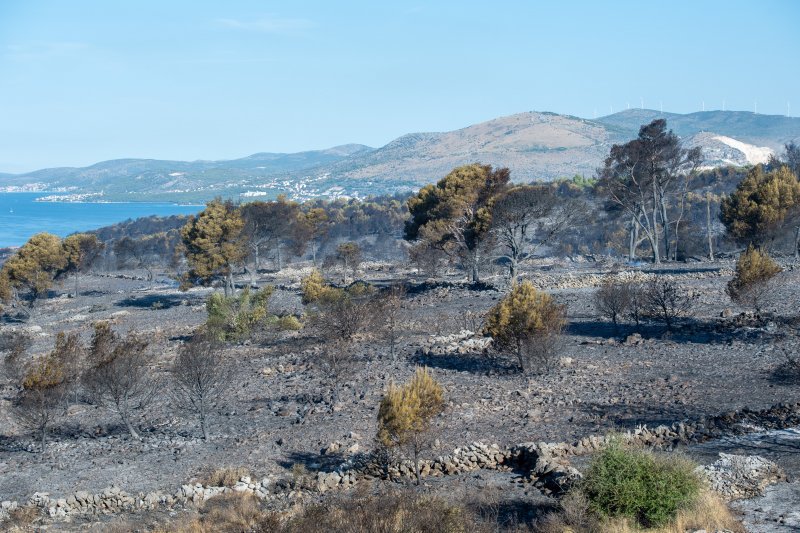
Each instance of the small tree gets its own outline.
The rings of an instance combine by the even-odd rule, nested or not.
[[[150,356],[147,350],[148,342],[130,332],[125,338],[119,338],[111,329],[107,322],[97,322],[95,326],[95,330],[90,352],[90,367],[84,375],[84,382],[93,399],[100,405],[118,415],[132,437],[141,440],[133,422],[133,417],[136,410],[143,409],[154,396],[158,385],[149,372]]]
[[[647,311],[646,296],[647,288],[645,284],[641,282],[630,282],[628,285],[630,299],[627,314],[630,319],[633,320],[637,328],[639,327]]]
[[[79,382],[85,366],[85,350],[80,338],[80,334],[77,332],[66,333],[62,332],[58,332],[56,336],[54,347],[52,355],[58,363],[64,375],[64,386],[67,392],[73,395],[73,399],[77,402],[79,390]]]
[[[358,334],[367,331],[377,318],[376,313],[376,304],[372,290],[368,285],[357,284],[347,290],[332,288],[327,289],[316,303],[317,311],[311,317],[311,323],[319,333],[321,338],[326,340],[350,342]]]
[[[726,286],[726,292],[736,304],[752,307],[756,313],[760,312],[763,306],[769,303],[775,295],[775,279],[782,270],[780,266],[776,264],[766,252],[751,245],[738,258],[734,276]]]
[[[305,234],[301,241],[311,243],[312,259],[313,264],[316,265],[316,259],[318,251],[328,236],[331,224],[329,217],[324,208],[316,207],[309,210],[303,215],[298,218],[298,222],[300,225],[300,232]]]
[[[229,201],[215,199],[207,204],[206,209],[189,221],[180,232],[190,268],[184,284],[198,282],[206,285],[216,278],[222,278],[225,297],[234,293],[233,271],[236,266],[242,263],[246,255],[246,240],[243,235],[244,222],[238,209]]]
[[[631,305],[631,288],[629,283],[615,281],[613,278],[607,278],[597,290],[594,297],[595,305],[599,313],[603,316],[611,319],[616,328],[619,318],[625,314],[629,309]]]
[[[31,309],[38,299],[46,296],[55,279],[67,267],[67,258],[60,240],[57,236],[47,233],[39,233],[30,238],[19,250],[4,263],[1,274],[7,278],[10,287],[16,290],[25,292]]]
[[[19,423],[24,427],[38,434],[41,445],[40,451],[44,453],[46,449],[47,433],[48,429],[58,417],[62,416],[64,409],[65,385],[65,375],[61,363],[53,352],[35,361],[26,373],[22,382],[22,390],[14,405],[14,413]]]
[[[551,296],[536,289],[531,282],[526,280],[512,287],[511,291],[487,314],[485,333],[492,336],[498,348],[511,348],[517,357],[520,370],[526,373],[535,362],[541,368],[547,367],[557,339],[565,324],[564,307],[555,303]]]
[[[345,284],[347,281],[347,273],[348,269],[352,271],[354,279],[356,277],[358,269],[362,261],[362,251],[358,244],[354,242],[346,242],[337,246],[336,253],[337,260],[343,265],[345,274],[344,275]]]
[[[417,485],[421,484],[421,475],[419,465],[419,456],[429,445],[428,435],[434,418],[443,412],[444,408],[443,388],[433,377],[428,369],[418,367],[413,378],[403,386],[390,385],[380,404],[378,415],[378,441],[388,447],[399,447],[407,452],[413,459]]]
[[[204,335],[196,335],[183,346],[173,364],[171,374],[174,387],[174,397],[176,406],[197,416],[204,440],[209,440],[208,420],[211,408],[222,400],[230,385],[231,373],[230,367],[226,365],[214,340]]]
[[[405,294],[405,288],[400,285],[394,285],[384,292],[381,296],[376,307],[377,314],[381,325],[381,330],[389,344],[391,360],[396,360],[396,348],[397,342],[403,331],[404,325],[402,322],[402,305]]]
[[[29,333],[17,330],[3,332],[0,336],[0,352],[6,353],[3,359],[3,368],[5,375],[13,381],[21,378],[22,364],[23,356],[33,344],[33,339]]]
[[[88,270],[102,251],[104,246],[94,234],[79,233],[68,236],[64,239],[63,246],[67,259],[67,264],[65,272],[73,274],[75,279],[75,297],[78,297],[79,287],[79,274]]]
[[[491,227],[504,253],[501,257],[507,260],[509,269],[509,277],[512,284],[516,282],[518,266],[523,259],[534,253],[539,248],[549,243],[560,233],[570,226],[585,209],[581,209],[574,201],[562,198],[557,200],[554,189],[548,185],[522,185],[510,189],[500,194],[494,201],[492,206]]]
[[[672,331],[676,320],[691,313],[695,298],[676,282],[670,279],[661,277],[655,277],[647,285],[644,295],[645,304],[649,313],[665,323],[668,330]]]

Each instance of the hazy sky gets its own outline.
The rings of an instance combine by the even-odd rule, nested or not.
[[[531,110],[555,111],[590,118],[644,103],[645,107],[680,112],[722,108],[752,110],[756,100],[759,113],[786,114],[788,100],[800,116],[800,1],[736,1],[612,2],[554,0],[550,2],[341,2],[133,1],[72,1],[0,0],[0,171],[20,172],[49,166],[84,165],[111,158],[224,159],[262,151],[297,151],[353,142],[379,146],[406,132],[451,130],[502,115]]]

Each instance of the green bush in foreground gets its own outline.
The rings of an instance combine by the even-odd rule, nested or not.
[[[248,289],[244,289],[239,295],[227,297],[219,293],[214,293],[210,295],[206,303],[208,316],[206,324],[209,334],[214,338],[220,341],[236,341],[243,340],[249,337],[257,326],[266,324],[271,316],[268,309],[268,303],[273,291],[273,287],[266,286],[261,289],[252,292]]]
[[[627,450],[617,443],[601,452],[592,462],[581,488],[588,498],[591,510],[604,517],[629,517],[645,527],[661,526],[673,519],[679,510],[694,503],[700,494],[701,483],[694,471],[695,465],[688,459],[655,455],[641,450]]]

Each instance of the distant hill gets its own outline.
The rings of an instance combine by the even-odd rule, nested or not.
[[[706,111],[687,114],[663,113],[646,109],[631,109],[597,119],[597,122],[606,126],[616,134],[628,138],[635,136],[640,126],[662,116],[666,119],[670,128],[683,138],[702,132],[711,132],[733,138],[752,145],[769,147],[777,152],[781,152],[785,143],[800,139],[800,118],[772,115],[766,115],[740,111]]]
[[[107,161],[83,168],[52,168],[19,175],[0,175],[0,188],[55,191],[54,200],[203,201],[218,195],[236,198],[272,198],[282,193],[296,199],[348,196],[360,197],[413,190],[442,177],[455,166],[477,161],[510,168],[514,181],[548,180],[577,174],[592,175],[608,153],[611,145],[635,138],[640,126],[658,117],[666,118],[669,126],[689,145],[703,147],[707,155],[707,166],[755,164],[773,153],[779,153],[786,142],[800,139],[800,119],[733,111],[710,111],[682,115],[643,109],[631,109],[594,120],[543,112],[528,112],[498,118],[449,132],[415,133],[402,136],[377,149],[355,144],[298,153],[259,153],[235,160],[194,162],[133,159]]]

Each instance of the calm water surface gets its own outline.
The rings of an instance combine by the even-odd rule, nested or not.
[[[169,204],[163,203],[70,203],[36,202],[36,198],[49,195],[46,193],[0,193],[0,247],[23,245],[34,234],[40,232],[49,232],[63,237],[75,232],[94,229],[131,219],[153,215],[166,216],[178,214],[193,214],[199,212],[203,206]]]

